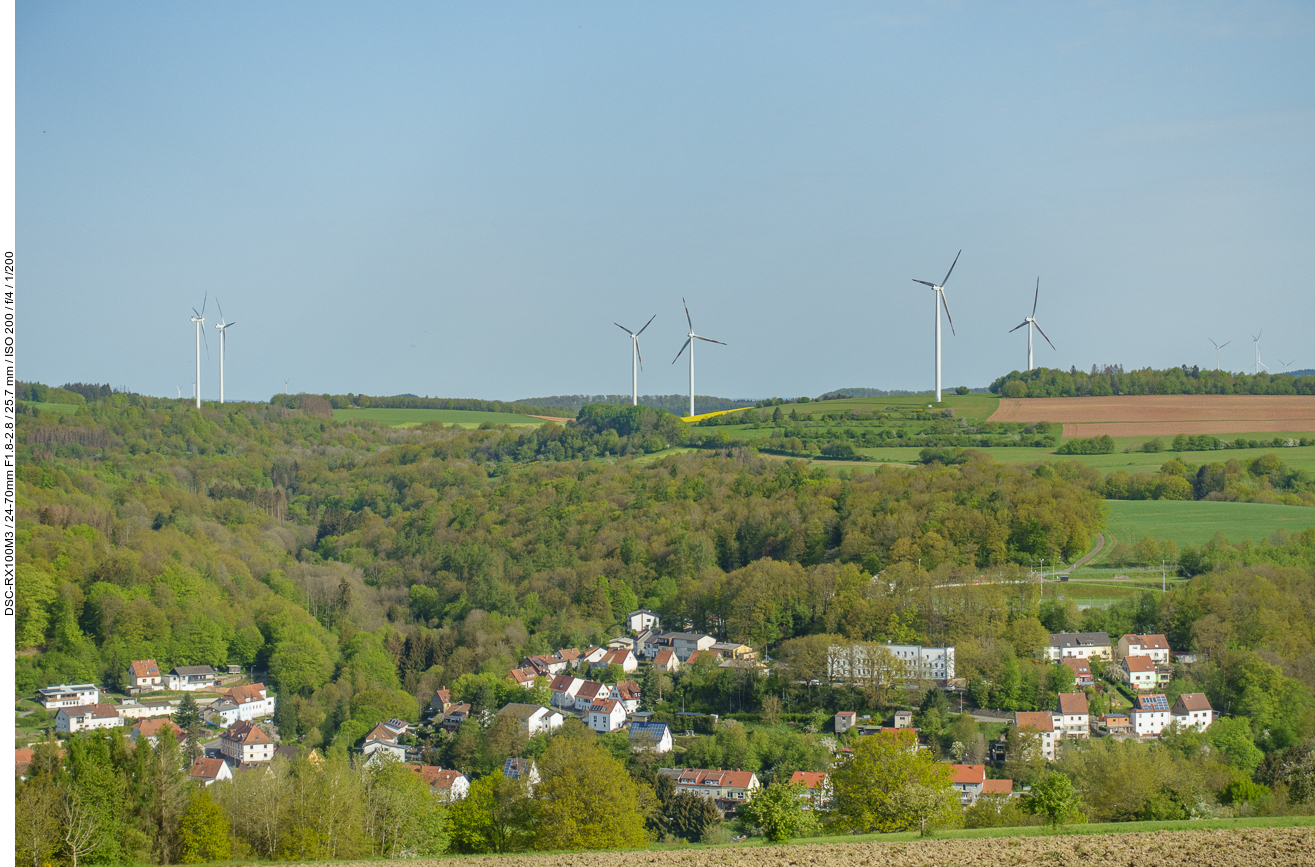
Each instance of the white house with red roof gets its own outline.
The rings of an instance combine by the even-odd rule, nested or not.
[[[761,785],[754,772],[687,768],[683,769],[661,768],[659,773],[672,778],[677,794],[691,793],[711,798],[723,813],[734,811],[738,806],[748,800]]]
[[[1048,761],[1054,761],[1056,757],[1055,746],[1055,714],[1048,712],[1015,712],[1015,726],[1021,732],[1033,732],[1038,735],[1038,745],[1041,755]]]
[[[1201,731],[1206,730],[1214,720],[1214,713],[1210,704],[1204,693],[1183,693],[1178,698],[1171,710],[1173,721],[1183,728],[1191,727]]]
[[[97,703],[89,705],[70,707],[60,707],[56,714],[56,732],[73,733],[84,730],[122,727],[123,721],[114,705]]]
[[[610,688],[604,684],[592,681],[585,681],[578,687],[575,698],[575,710],[582,714],[587,714],[589,708],[597,699],[610,697]]]
[[[164,678],[155,659],[132,661],[128,668],[127,686],[130,692],[152,691],[164,689]]]
[[[789,781],[793,784],[802,784],[806,791],[807,807],[816,810],[829,810],[833,801],[833,794],[828,772],[817,772],[795,771]]]
[[[445,770],[439,767],[416,764],[409,764],[404,766],[425,782],[429,787],[431,793],[440,799],[444,804],[464,798],[468,793],[470,786],[470,778],[456,770]]]
[[[231,725],[220,738],[220,753],[238,766],[258,762],[267,762],[273,759],[275,747],[273,740],[252,721],[242,720]]]
[[[169,718],[152,718],[139,721],[132,729],[129,736],[132,742],[137,743],[144,741],[154,746],[162,734],[173,737],[176,741],[183,742],[186,738],[186,732]]]
[[[577,665],[592,667],[593,664],[601,660],[603,656],[607,654],[609,648],[597,646],[589,646],[580,655]]]
[[[834,720],[834,726],[837,734],[842,734],[852,728],[856,725],[857,715],[855,711],[841,711],[836,713]]]
[[[986,778],[985,765],[978,765],[952,764],[953,774],[951,780],[952,786],[959,796],[961,804],[966,807],[974,805],[982,793]]]
[[[681,663],[672,649],[662,649],[657,652],[653,659],[653,666],[668,672],[673,673],[679,670]]]
[[[528,738],[538,734],[554,731],[562,725],[563,717],[561,713],[544,706],[524,703],[509,703],[498,711],[497,717],[510,717],[519,721],[522,730]]]
[[[1086,658],[1072,657],[1066,657],[1058,661],[1073,672],[1076,686],[1089,686],[1094,683],[1094,679],[1089,662]]]
[[[549,685],[550,697],[550,702],[552,706],[565,710],[576,710],[576,695],[586,681],[570,674],[561,674],[554,677]]]
[[[1145,694],[1136,696],[1129,716],[1134,734],[1140,737],[1150,737],[1157,736],[1174,721],[1171,707],[1165,694]]]
[[[604,697],[596,699],[590,706],[585,719],[586,724],[592,729],[601,733],[615,731],[621,728],[626,720],[626,712],[620,701]]]
[[[231,688],[222,694],[231,701],[236,709],[235,718],[224,720],[227,726],[238,720],[249,720],[269,717],[273,716],[275,709],[275,699],[268,695],[267,689],[263,683],[254,683]]]
[[[1060,737],[1077,738],[1090,738],[1090,722],[1088,702],[1085,693],[1058,693],[1057,708],[1058,721],[1055,725],[1056,732]]]
[[[218,782],[232,779],[232,772],[229,764],[220,758],[203,758],[196,759],[189,772],[189,779],[206,787]]]
[[[609,697],[620,702],[627,713],[635,713],[639,708],[641,697],[641,689],[639,683],[633,680],[622,680],[611,686]]]
[[[628,648],[617,648],[606,651],[598,661],[590,664],[590,669],[604,668],[611,665],[618,665],[624,672],[629,673],[635,671],[638,667],[637,659],[632,651]]]
[[[1167,638],[1164,634],[1125,634],[1119,640],[1117,647],[1120,656],[1140,655],[1149,657],[1153,662],[1159,665],[1167,665],[1170,661],[1170,650]]]
[[[1118,670],[1122,679],[1126,682],[1135,690],[1150,690],[1156,687],[1158,678],[1156,666],[1149,656],[1137,655],[1132,655],[1124,657]]]

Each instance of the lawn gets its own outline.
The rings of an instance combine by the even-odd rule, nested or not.
[[[1249,538],[1256,541],[1266,538],[1281,527],[1293,533],[1315,525],[1315,508],[1295,506],[1224,502],[1186,501],[1108,500],[1109,516],[1105,552],[1117,541],[1133,543],[1145,537],[1160,537],[1173,540],[1180,546],[1205,544],[1219,531],[1233,544]]]
[[[398,408],[353,408],[333,410],[333,414],[336,421],[372,420],[394,427],[410,427],[434,421],[473,429],[484,423],[524,426],[535,426],[545,424],[544,420],[519,414],[476,411]]]

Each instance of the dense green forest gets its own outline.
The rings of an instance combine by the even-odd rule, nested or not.
[[[1008,398],[1134,395],[1216,394],[1289,395],[1315,395],[1315,376],[1263,372],[1255,375],[1189,367],[1124,371],[1121,365],[1093,366],[1090,371],[1037,368],[1024,372],[1014,371],[995,380],[988,389],[992,392]]]

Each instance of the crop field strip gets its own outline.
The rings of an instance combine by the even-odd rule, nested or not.
[[[481,411],[409,408],[353,408],[333,410],[334,419],[338,421],[371,420],[393,427],[409,427],[435,421],[451,425],[473,428],[485,423],[494,424],[506,424],[521,427],[543,425],[547,420],[518,414]]]
[[[1136,396],[1003,399],[989,420],[999,422],[1025,422],[1048,421],[1062,424],[1064,437],[1116,436],[1170,436],[1178,434],[1224,434],[1296,432],[1315,431],[1315,395],[1140,395]]]
[[[1173,539],[1179,546],[1190,545],[1199,546],[1211,540],[1217,532],[1222,532],[1229,542],[1236,543],[1248,538],[1257,541],[1268,537],[1281,527],[1291,534],[1315,525],[1315,510],[1308,507],[1249,503],[1160,500],[1106,500],[1109,510],[1108,531],[1118,541],[1133,543],[1145,537]]]

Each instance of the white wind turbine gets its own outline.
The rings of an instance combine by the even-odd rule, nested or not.
[[[1010,330],[1011,333],[1025,326],[1028,326],[1028,372],[1033,368],[1033,346],[1032,327],[1035,326],[1036,330],[1041,333],[1054,350],[1054,345],[1044,333],[1036,320],[1035,316],[1039,295],[1039,277],[1038,277],[1032,314],[1016,327]]]
[[[637,366],[642,369],[642,358],[639,347],[639,336],[655,318],[656,314],[637,332],[633,332],[618,323],[613,323],[631,336],[632,340],[632,405],[637,405]]]
[[[1216,366],[1215,371],[1218,372],[1219,368],[1219,356],[1220,350],[1230,344],[1232,341],[1226,341],[1225,344],[1219,344],[1212,339],[1208,338],[1216,348]]]
[[[673,360],[673,365],[688,346],[690,350],[689,362],[690,366],[690,395],[689,416],[695,416],[694,357],[693,339],[698,339],[727,346],[724,342],[698,335],[693,331],[692,322],[685,299],[682,298],[690,329],[686,342]]]
[[[941,377],[941,326],[939,318],[940,308],[944,304],[946,314],[951,326],[953,335],[955,332],[944,293],[944,286],[957,263],[961,251],[959,251],[949,271],[940,284],[915,279],[912,281],[931,287],[934,292],[935,336],[935,401],[940,402],[942,398]]]
[[[1263,368],[1268,372],[1269,370],[1268,366],[1263,364],[1261,360],[1259,345],[1261,335],[1263,335],[1263,329],[1256,335],[1252,337],[1255,344],[1256,358],[1256,365],[1254,373],[1258,375],[1260,369]]]
[[[195,324],[196,332],[196,373],[195,386],[196,408],[200,409],[201,404],[200,391],[200,354],[202,342],[204,338],[203,325],[205,320],[204,313],[208,299],[208,290],[204,297],[202,311],[198,312],[193,308],[194,315],[190,320]],[[208,339],[206,343],[207,359],[208,357]]]
[[[220,394],[219,403],[224,404],[224,362],[226,339],[226,329],[236,323],[234,322],[225,322],[222,312],[222,308],[217,299],[217,306],[221,315],[221,322],[215,324],[220,336]]]
[[[1287,373],[1291,364],[1296,360],[1284,362],[1280,360],[1284,367],[1284,373]]]

